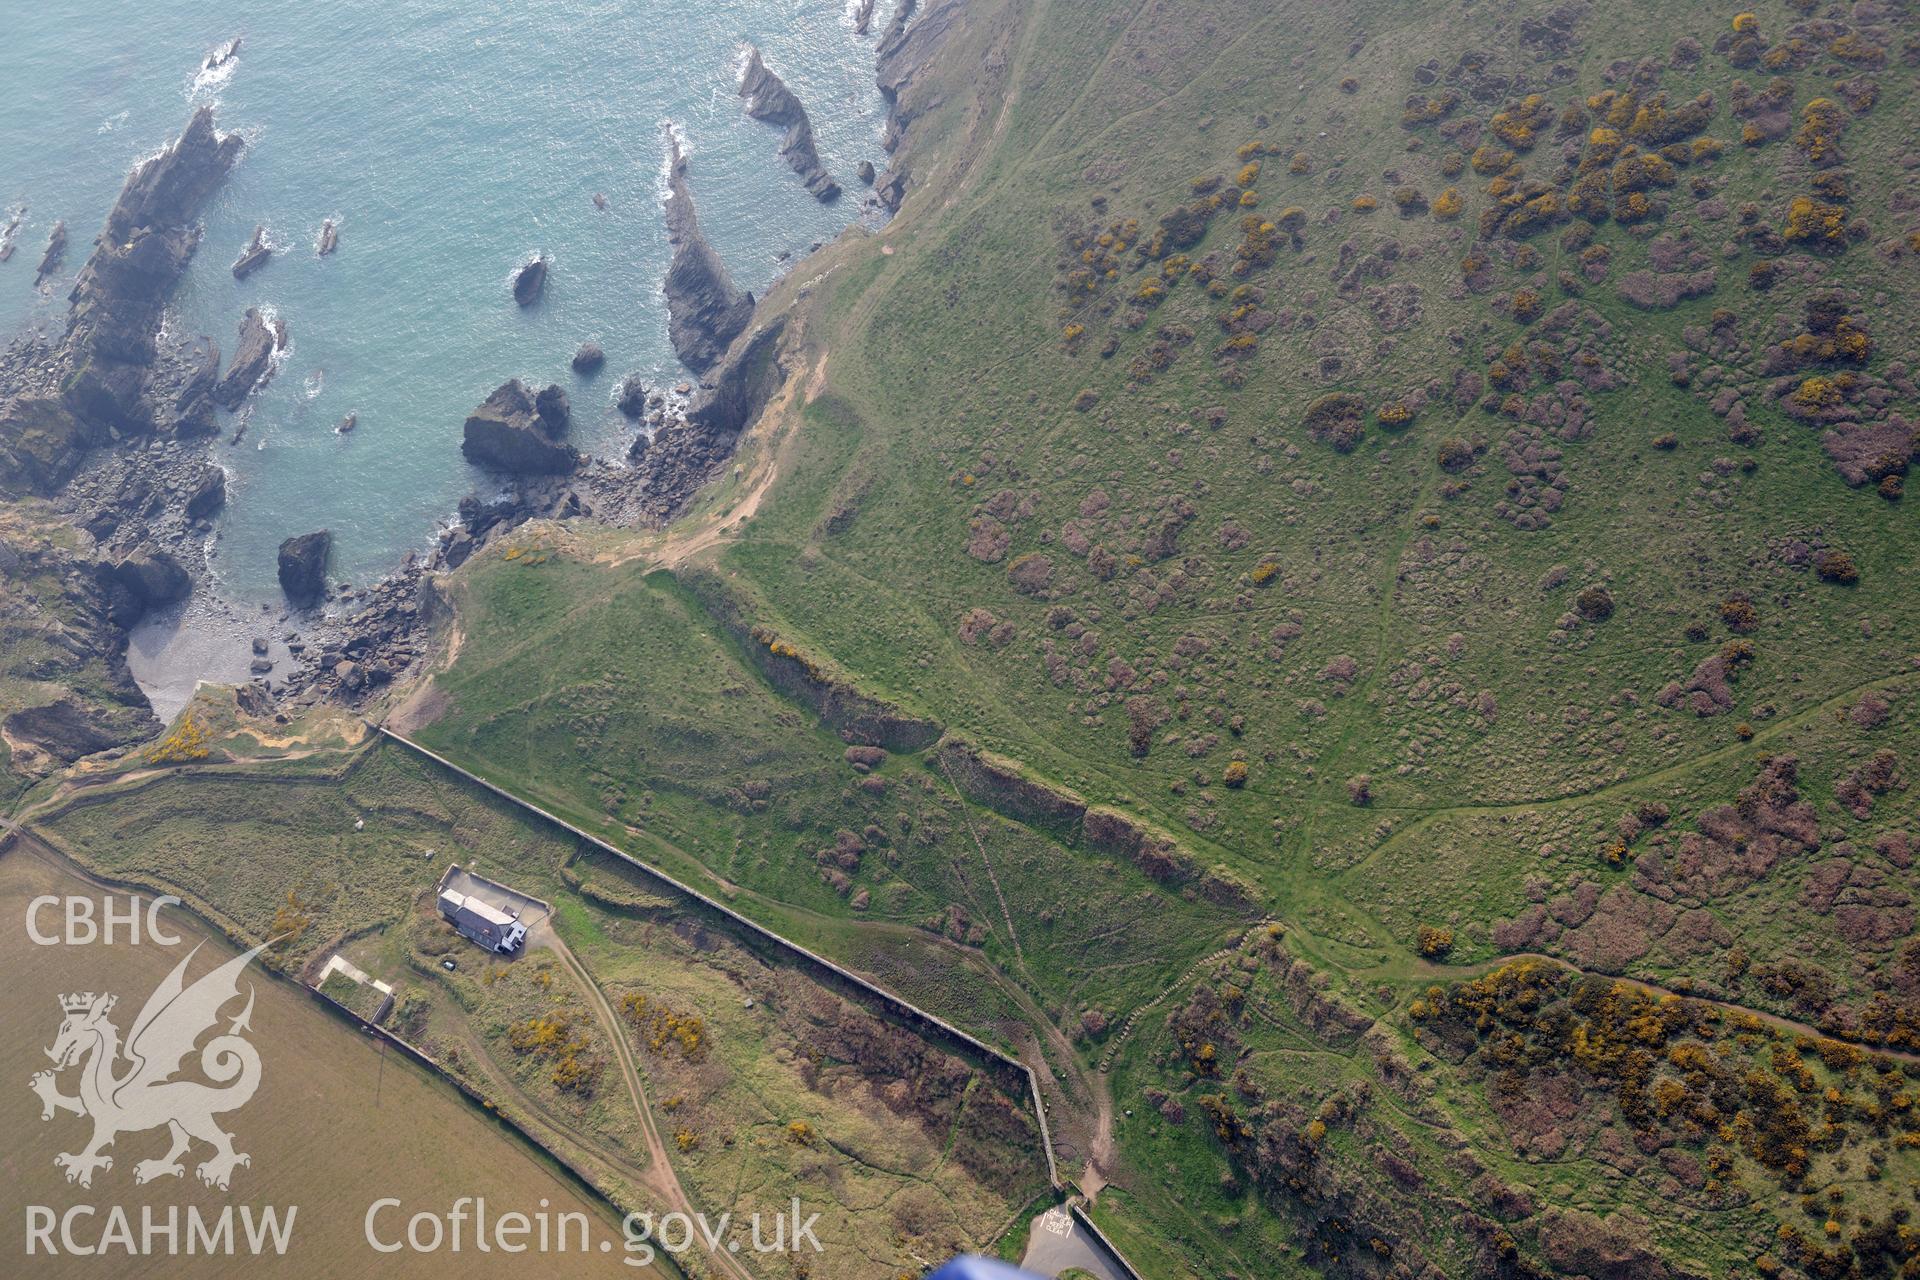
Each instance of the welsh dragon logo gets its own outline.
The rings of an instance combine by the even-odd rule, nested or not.
[[[256,947],[186,986],[184,976],[197,945],[150,994],[123,1041],[110,1016],[118,997],[90,992],[60,997],[64,1018],[48,1056],[56,1065],[31,1077],[30,1087],[43,1101],[43,1121],[65,1111],[93,1120],[92,1139],[79,1151],[55,1156],[68,1181],[90,1187],[95,1170],[112,1168],[112,1157],[104,1153],[119,1135],[166,1126],[172,1145],[162,1157],[138,1161],[134,1170],[136,1184],[185,1173],[181,1160],[196,1139],[214,1150],[195,1170],[203,1183],[226,1191],[235,1166],[250,1165],[250,1157],[233,1149],[233,1137],[217,1124],[214,1117],[238,1109],[252,1098],[261,1080],[257,1049],[240,1034],[248,1030],[254,997],[249,984],[244,1009],[199,1050],[199,1071],[214,1084],[175,1078],[205,1032],[217,1026],[223,1008],[240,996],[239,975],[264,947]],[[77,1097],[59,1093],[58,1075],[76,1066],[79,1070]]]

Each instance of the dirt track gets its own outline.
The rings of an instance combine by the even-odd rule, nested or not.
[[[670,1210],[692,1217],[697,1211],[676,1175],[651,1110],[630,1044],[609,1001],[588,972],[555,931],[550,921],[540,921],[529,934],[530,944],[550,949],[575,980],[591,1005],[611,1046],[635,1111],[641,1123],[649,1154],[649,1163],[641,1176],[645,1185],[669,1205]],[[735,1280],[754,1280],[735,1255],[720,1248],[708,1253],[714,1265]]]

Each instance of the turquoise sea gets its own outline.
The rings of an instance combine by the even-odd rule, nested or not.
[[[175,303],[170,329],[213,335],[230,354],[246,307],[272,307],[290,326],[292,345],[274,379],[254,401],[242,444],[207,446],[229,473],[229,500],[209,556],[218,593],[237,605],[278,604],[274,553],[283,536],[325,526],[335,531],[334,576],[365,583],[427,545],[462,495],[487,486],[457,449],[465,413],[508,376],[569,387],[578,445],[613,452],[634,430],[610,406],[619,380],[631,371],[667,385],[685,378],[668,345],[660,284],[668,259],[660,218],[665,125],[670,119],[689,149],[700,222],[742,286],[759,290],[809,248],[862,216],[855,167],[864,158],[883,168],[884,105],[874,87],[873,44],[892,6],[882,3],[870,36],[855,36],[850,6],[835,0],[700,0],[696,3],[436,0],[222,0],[45,0],[14,9],[0,54],[0,207],[28,207],[13,260],[0,266],[0,336],[65,319],[65,296],[129,167],[176,135],[197,103],[215,102],[222,131],[240,130],[251,146],[204,216],[206,235]],[[777,155],[778,130],[746,117],[736,92],[739,63],[750,41],[809,107],[823,160],[847,190],[836,205],[818,205]],[[508,293],[510,273],[536,252],[554,264],[544,301],[522,312]],[[71,239],[65,268],[38,294],[32,276],[54,219],[66,219]],[[278,252],[268,267],[237,283],[229,269],[259,222]],[[607,367],[591,382],[569,373],[572,351],[589,337],[606,348]],[[208,51],[239,36],[238,58],[214,74],[200,72]],[[338,252],[319,259],[314,243],[324,219],[339,223]],[[350,436],[332,430],[349,411],[359,416]]]

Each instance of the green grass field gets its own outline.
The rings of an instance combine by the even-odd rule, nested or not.
[[[1915,537],[1898,481],[1906,453],[1850,464],[1850,418],[1904,449],[1915,294],[1905,142],[1915,121],[1905,19],[1761,8],[1735,31],[1732,11],[1635,5],[1576,10],[1195,4],[971,11],[914,145],[931,191],[874,241],[836,246],[837,274],[808,301],[800,363],[825,362],[777,447],[778,474],[743,533],[673,575],[561,553],[529,565],[484,555],[461,578],[465,643],[425,737],[438,749],[727,893],[743,910],[841,956],[862,957],[890,925],[942,931],[979,950],[1026,1001],[945,992],[919,965],[861,962],[978,1028],[1042,1011],[1090,1068],[1136,1008],[1109,1078],[1117,1141],[1099,1211],[1152,1275],[1227,1275],[1269,1256],[1290,1268],[1385,1274],[1409,1256],[1464,1275],[1504,1249],[1551,1269],[1578,1270],[1588,1224],[1559,1211],[1661,1210],[1592,1162],[1550,1165],[1512,1134],[1484,1075],[1416,1047],[1408,1008],[1502,955],[1534,951],[1789,1017],[1812,1033],[1902,1042],[1915,1024],[1908,791]],[[817,709],[773,685],[728,618],[745,618],[817,669],[1001,756],[1032,777],[1171,835],[1182,857],[1256,887],[1248,907],[1223,909],[1112,854],[957,799],[931,754],[897,752],[856,778]],[[1221,1138],[1164,1026],[1193,995],[1193,965],[1264,914],[1283,923],[1286,951],[1418,1064],[1409,1085],[1373,1052],[1318,1043],[1260,990],[1216,1011],[1262,1135],[1339,1102],[1309,1171]],[[1846,1182],[1830,1165],[1790,1177],[1748,1164],[1749,1210],[1699,1209],[1646,1239],[1670,1263],[1745,1267],[1770,1248],[1800,1267],[1868,1256],[1893,1197],[1787,1248],[1765,1203]],[[1796,241],[1792,197],[1845,203],[1865,233]],[[1438,1207],[1494,1194],[1459,1154],[1529,1192],[1484,1222]],[[1328,1227],[1379,1198],[1416,1202],[1356,1242]],[[1567,216],[1581,178],[1607,178],[1596,216]],[[1412,1172],[1380,1182],[1378,1152],[1398,1152]],[[1174,1121],[1148,1091],[1187,1101]]]

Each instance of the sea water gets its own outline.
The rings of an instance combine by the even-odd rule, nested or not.
[[[65,296],[129,168],[176,136],[196,104],[215,103],[218,127],[249,139],[245,157],[204,210],[205,236],[168,317],[172,333],[213,335],[230,356],[246,308],[269,308],[287,322],[292,340],[270,382],[207,449],[229,475],[229,499],[208,554],[215,592],[238,609],[279,604],[275,553],[283,537],[323,527],[334,531],[333,577],[364,584],[428,545],[463,494],[492,488],[459,454],[466,413],[508,376],[569,388],[576,445],[612,455],[635,431],[611,406],[620,380],[633,372],[657,387],[687,379],[669,347],[660,285],[670,256],[660,220],[667,121],[689,149],[698,219],[741,287],[759,290],[807,250],[861,216],[860,160],[883,166],[884,104],[874,88],[874,42],[892,7],[885,3],[864,38],[842,0],[630,0],[626,3],[555,0],[44,0],[14,8],[0,52],[0,208],[28,207],[12,260],[0,266],[0,335],[65,322]],[[847,190],[837,204],[819,205],[778,155],[779,130],[746,117],[736,85],[749,41],[809,108],[823,162]],[[537,253],[552,261],[544,300],[521,310],[508,289],[513,271]],[[38,292],[33,273],[55,219],[65,219],[71,240],[64,268]],[[264,224],[275,258],[243,282],[229,271],[257,224]],[[606,349],[607,365],[592,381],[570,374],[568,359],[589,338]],[[317,257],[315,243],[327,219],[339,227],[336,253]],[[237,58],[203,71],[206,54],[239,36]],[[358,416],[351,434],[334,431],[349,412]]]

